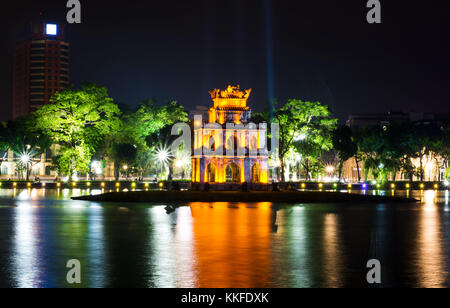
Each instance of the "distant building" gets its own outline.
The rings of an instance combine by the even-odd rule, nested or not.
[[[69,61],[70,57],[69,52],[69,43],[65,42],[64,30],[64,26],[53,23],[33,23],[31,26],[31,33],[27,39],[17,44],[14,51],[13,72],[13,118],[16,118],[28,115],[39,107],[48,103],[51,97],[55,92],[64,89],[69,83]]]
[[[189,114],[189,118],[190,120],[194,120],[194,117],[197,116],[202,116],[203,119],[207,119],[209,115],[209,107],[203,106],[196,106],[196,108],[195,109],[190,111]]]
[[[251,110],[247,105],[247,100],[252,90],[242,92],[239,87],[233,87],[229,86],[225,91],[215,90],[210,92],[214,105],[209,109],[207,122],[203,116],[202,121],[195,119],[194,124],[194,153],[192,157],[192,181],[203,187],[207,182],[213,189],[233,189],[233,185],[246,183],[254,189],[269,184],[268,167],[268,153],[263,140],[266,136],[266,131],[250,125]]]
[[[441,126],[446,122],[450,121],[450,113],[438,114],[418,112],[412,112],[408,113],[400,112],[389,112],[387,113],[376,113],[358,114],[354,114],[350,115],[346,123],[350,127],[354,129],[360,129],[367,126],[403,124],[404,123],[416,123],[435,124]]]

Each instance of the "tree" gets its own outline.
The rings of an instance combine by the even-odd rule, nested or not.
[[[41,154],[45,153],[51,146],[51,140],[40,131],[33,126],[34,121],[34,117],[23,117],[8,122],[0,127],[0,147],[6,152],[9,148],[18,158],[17,164],[18,168],[18,176],[21,177],[23,171],[25,174],[25,178],[28,182],[33,166],[36,165],[41,159]]]
[[[443,131],[442,138],[443,139],[442,143],[442,147],[440,153],[442,157],[443,161],[443,165],[446,170],[445,174],[445,178],[449,180],[450,170],[449,166],[450,146],[450,127],[449,123],[447,123],[443,126],[442,131]]]
[[[170,144],[178,137],[171,136],[171,130],[173,125],[177,123],[184,123],[188,121],[187,113],[182,105],[175,101],[170,101],[162,106],[158,106],[155,100],[148,100],[143,102],[136,112],[131,116],[132,128],[135,131],[137,140],[142,153],[149,157],[150,153],[153,158],[158,148],[165,147],[170,148]],[[141,169],[144,170],[150,167],[148,162],[152,162],[154,166],[159,162],[155,159],[151,160],[143,159],[141,162]],[[173,171],[173,166],[169,162],[169,179],[171,178]],[[173,156],[175,154],[170,152],[169,155]]]
[[[167,126],[180,122],[188,122],[187,114],[184,109],[184,107],[175,101],[168,102],[163,106],[158,106],[155,99],[151,100],[147,100],[142,102],[137,110],[125,120],[127,124],[128,137],[133,136],[133,139],[139,142],[139,146],[147,146],[146,140],[148,136],[157,132]]]
[[[96,148],[103,144],[102,138],[112,132],[117,131],[120,127],[120,111],[118,107],[108,95],[106,88],[97,86],[94,84],[83,84],[81,89],[68,88],[60,92],[56,92],[51,99],[51,103],[42,107],[35,112],[36,122],[36,128],[42,130],[45,134],[51,138],[53,142],[61,146],[60,155],[58,161],[60,169],[72,179],[74,172],[87,172],[89,169],[89,165]]]
[[[306,170],[307,179],[310,179],[310,166],[314,167],[316,174],[319,167],[323,169],[323,164],[319,164],[319,159],[324,151],[329,151],[332,147],[332,133],[335,129],[337,124],[337,119],[331,117],[331,112],[328,107],[319,102],[304,102],[300,100],[289,100],[284,108],[291,110],[292,116],[291,120],[294,124],[294,131],[287,135],[289,140],[292,140],[292,144],[297,151],[302,155],[302,163]],[[280,134],[280,145],[282,139]]]
[[[333,146],[339,158],[339,181],[341,181],[342,173],[343,163],[351,158],[356,156],[358,148],[354,140],[351,128],[346,125],[342,125],[333,132],[332,139]]]
[[[125,144],[114,144],[111,158],[114,160],[115,179],[118,180],[120,175],[120,169],[122,165],[128,166],[126,171],[128,175],[128,169],[132,167],[136,164],[137,154],[137,149],[135,145],[131,144]]]
[[[383,141],[380,127],[376,126],[368,126],[359,131],[357,135],[357,143],[362,156],[362,159],[364,163],[364,169],[366,176],[366,181],[368,176],[370,172],[376,180],[381,173],[383,166],[381,152]]]
[[[7,142],[8,134],[6,123],[0,123],[0,176],[1,174],[1,169],[3,162],[7,160],[8,156],[9,143]]]
[[[146,142],[149,148],[153,149],[153,153],[156,161],[161,165],[167,165],[169,170],[168,181],[172,180],[173,176],[173,163],[174,159],[179,157],[185,152],[190,150],[181,145],[177,152],[173,154],[170,146],[179,136],[172,136],[172,125],[167,125],[158,131],[150,135],[146,138]],[[167,157],[163,157],[163,160],[162,157],[158,157],[158,153],[161,153],[161,151],[167,151]]]
[[[331,118],[331,113],[328,107],[319,102],[306,102],[295,99],[291,99],[281,108],[275,110],[273,122],[279,124],[279,148],[276,154],[280,164],[281,176],[284,181],[285,177],[285,162],[286,156],[292,149],[298,153],[302,154],[302,164],[306,170],[307,178],[310,178],[310,169],[313,164],[317,166],[316,162],[321,155],[322,151],[330,150],[332,146],[331,135],[337,124],[337,119]],[[251,119],[261,122],[264,120],[270,123],[269,112],[266,111],[255,115]],[[270,132],[270,137],[273,138],[273,132]]]
[[[440,133],[440,129],[436,126],[425,124],[419,124],[414,126],[413,134],[412,141],[413,139],[412,147],[413,157],[419,159],[419,169],[417,173],[421,181],[424,181],[425,173],[424,163],[423,161],[425,157],[433,153],[433,149],[434,150],[439,147],[436,142],[439,138]]]

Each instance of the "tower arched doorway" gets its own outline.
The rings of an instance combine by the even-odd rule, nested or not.
[[[216,181],[216,166],[212,163],[210,163],[207,168],[207,182],[210,183],[215,183]]]
[[[252,168],[251,173],[251,182],[254,184],[259,184],[261,181],[261,168],[259,164],[257,163],[255,163]]]
[[[226,168],[226,182],[229,183],[241,183],[241,170],[239,166],[235,163],[230,163]]]

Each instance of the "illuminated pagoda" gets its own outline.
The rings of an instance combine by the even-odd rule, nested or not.
[[[267,123],[258,125],[250,123],[251,110],[246,104],[252,90],[240,91],[240,86],[235,87],[229,86],[225,90],[216,89],[210,92],[214,105],[209,110],[209,118],[207,122],[199,116],[194,119],[194,151],[192,159],[193,182],[203,187],[208,183],[210,188],[220,190],[236,189],[246,182],[251,189],[264,189],[269,184],[268,173],[268,151],[265,145],[266,139]]]

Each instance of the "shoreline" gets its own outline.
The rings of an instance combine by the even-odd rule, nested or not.
[[[382,202],[393,203],[417,203],[419,200],[412,198],[385,196],[364,195],[333,192],[302,192],[298,191],[280,192],[245,192],[223,191],[208,192],[186,191],[136,191],[132,192],[116,192],[85,196],[73,197],[70,199],[81,201],[104,202],[144,203],[165,203],[169,202],[173,203],[188,202],[252,202],[295,203],[320,203],[343,202],[378,203]]]

